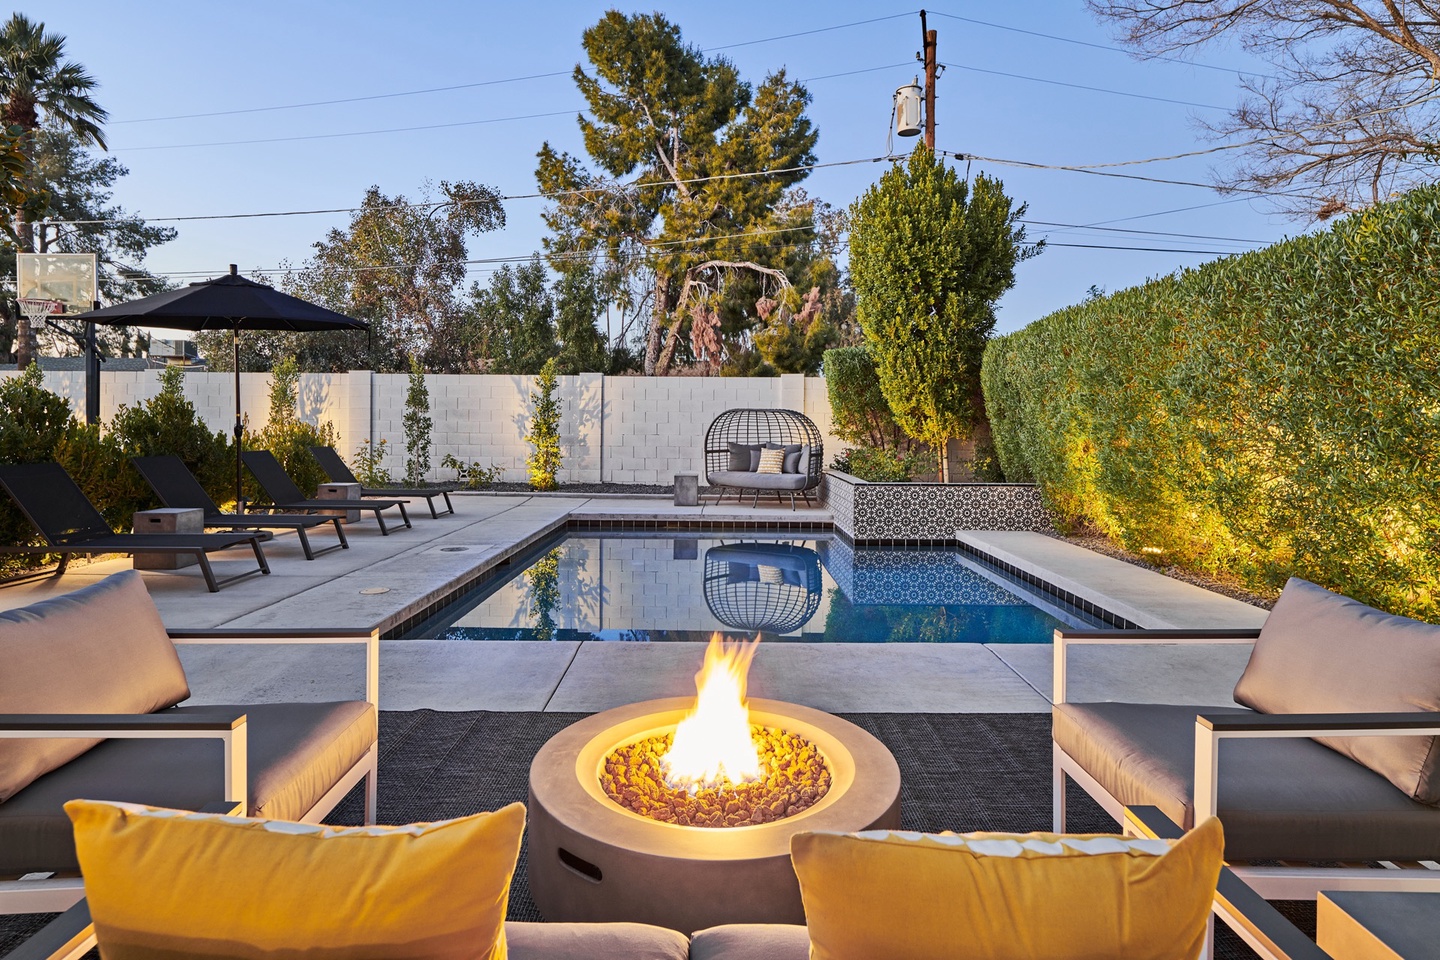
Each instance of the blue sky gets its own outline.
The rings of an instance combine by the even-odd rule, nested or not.
[[[568,74],[581,59],[580,33],[607,9],[597,3],[250,2],[242,6],[154,0],[139,4],[70,0],[24,10],[68,38],[67,51],[101,82],[96,98],[110,111],[110,151],[131,169],[114,197],[130,211],[156,218],[341,208],[357,206],[367,186],[413,197],[424,181],[468,179],[490,184],[506,194],[533,193],[535,154],[543,141],[582,153],[574,115],[584,105]],[[1174,154],[1204,147],[1192,118],[1222,116],[1238,95],[1235,69],[1264,69],[1237,50],[1209,50],[1199,65],[1137,60],[1110,49],[1115,41],[1078,0],[948,0],[930,11],[941,61],[951,64],[937,85],[938,148],[986,157],[1061,165],[1108,163]],[[1114,291],[1151,277],[1295,234],[1303,226],[1274,214],[1265,201],[1221,196],[1213,190],[1059,171],[1029,170],[976,160],[971,169],[999,176],[1034,221],[1112,227],[1108,230],[1030,226],[1031,235],[1058,243],[1205,251],[1178,253],[1054,246],[1019,269],[1017,286],[1001,302],[999,330],[1008,331],[1081,298],[1093,283]],[[818,4],[730,2],[665,5],[690,43],[731,58],[752,82],[782,65],[811,89],[821,164],[883,156],[893,92],[918,71],[919,19],[907,4],[851,1]],[[179,222],[180,238],[154,252],[147,265],[186,280],[223,272],[231,261],[247,272],[303,260],[326,231],[349,221],[344,213]],[[471,243],[475,258],[526,256],[540,244],[542,200],[507,201],[508,227]],[[817,169],[804,186],[835,206],[848,205],[879,177],[885,165],[866,163]],[[1120,168],[1136,175],[1206,183],[1223,155]],[[484,283],[494,265],[475,265],[471,275]],[[442,87],[461,89],[402,96],[387,95]]]

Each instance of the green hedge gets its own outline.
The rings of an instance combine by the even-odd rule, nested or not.
[[[1440,620],[1440,187],[1428,187],[1338,223],[1330,230],[1192,269],[1051,314],[988,345],[981,376],[1001,466],[1009,480],[1034,479],[1057,514],[1072,524],[1091,523],[1129,548],[1203,570],[1232,572],[1254,587],[1274,588],[1295,574],[1391,611]]]

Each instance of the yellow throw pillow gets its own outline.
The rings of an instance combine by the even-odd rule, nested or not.
[[[791,839],[792,862],[799,879],[811,944],[810,960],[951,960],[960,956],[970,960],[1171,960],[1198,956],[1221,865],[1223,838],[1220,822],[1212,817],[1174,843],[1098,835],[1009,834],[925,834],[871,830],[860,834],[799,833]]]
[[[455,820],[398,827],[335,827],[191,813],[129,804],[76,800],[67,803],[98,941],[104,960],[281,960],[505,960],[504,926],[510,882],[517,860],[526,813],[522,804]]]
[[[783,449],[763,449],[761,452],[757,472],[761,474],[781,474],[783,471],[785,455]]]

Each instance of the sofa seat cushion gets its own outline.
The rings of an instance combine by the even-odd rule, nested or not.
[[[1376,773],[1309,739],[1234,739],[1220,744],[1218,814],[1224,826],[1228,860],[1419,860],[1440,858],[1440,810],[1407,798]],[[1189,830],[1193,825],[1193,780],[1196,713],[1248,714],[1243,708],[1119,703],[1066,704],[1053,707],[1053,741],[1124,805],[1154,805]]]
[[[76,798],[130,802],[188,810],[223,799],[223,761],[219,740],[111,739],[37,780],[0,807],[0,875],[38,871],[74,871],[78,869],[70,822],[62,804]],[[363,701],[326,703],[296,703],[172,708],[175,714],[195,716],[247,714],[249,815],[271,819],[298,820],[376,743],[377,717],[373,706]]]
[[[1435,712],[1440,720],[1440,627],[1378,610],[1299,578],[1291,578],[1265,623],[1234,693],[1235,701],[1267,714]],[[1440,736],[1413,736],[1344,738],[1329,737],[1316,739],[1385,777],[1405,794],[1421,802],[1440,805]]]
[[[727,924],[698,931],[692,935],[690,947],[690,960],[808,960],[810,953],[810,942],[807,928],[802,925],[776,924]]]
[[[786,473],[766,474],[737,471],[713,471],[706,476],[711,485],[736,487],[748,489],[797,491],[805,489],[809,479],[806,474],[790,474]]]
[[[75,591],[0,613],[0,713],[28,714],[87,713],[140,714],[171,706],[190,696],[185,674],[173,645],[139,574],[129,570]],[[26,738],[0,740],[0,803],[39,777],[95,747],[99,740]]]
[[[687,938],[677,931],[646,924],[626,922],[594,923],[541,923],[512,921],[505,924],[509,960],[686,960],[689,948]]]

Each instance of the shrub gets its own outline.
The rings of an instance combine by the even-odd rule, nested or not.
[[[0,464],[49,462],[56,459],[56,451],[73,421],[69,406],[65,400],[43,387],[43,378],[38,366],[32,364],[19,375],[0,379]],[[0,494],[0,537],[6,543],[31,543],[37,538],[33,528],[6,495]],[[0,569],[39,566],[39,558],[0,556]]]
[[[412,484],[420,484],[426,481],[431,467],[432,432],[433,421],[429,414],[429,396],[423,369],[418,360],[412,356],[410,360],[409,380],[403,421],[406,444],[406,482]]]
[[[1383,608],[1425,619],[1440,618],[1440,435],[1440,329],[1434,321],[1440,285],[1440,188],[1430,186],[1341,221],[1327,231],[1212,263],[1056,312],[990,344],[984,360],[984,388],[999,458],[1008,478],[1034,477],[1053,508],[1073,524],[1092,524],[1131,549],[1152,548],[1182,565],[1233,572],[1254,589],[1275,588],[1294,574]]]
[[[442,459],[442,466],[456,471],[457,481],[464,484],[467,489],[477,490],[487,488],[500,479],[503,475],[504,469],[496,464],[483,465],[478,461],[470,462],[448,454]]]
[[[909,448],[910,442],[895,421],[883,394],[872,354],[866,346],[832,348],[824,353],[823,365],[826,387],[832,411],[832,433],[841,439],[859,445],[889,449]]]
[[[224,433],[212,432],[198,416],[194,406],[183,394],[184,371],[178,367],[166,367],[159,374],[161,389],[157,396],[134,407],[121,406],[110,424],[106,436],[116,460],[110,498],[104,501],[126,521],[134,511],[156,505],[154,494],[128,462],[131,457],[169,454],[178,455],[217,503],[224,504],[233,499],[234,453],[232,442]]]
[[[362,446],[355,451],[353,458],[355,477],[366,487],[380,488],[394,485],[394,478],[383,465],[386,457],[387,440],[383,439],[372,445],[371,441],[367,439],[362,442]]]
[[[902,452],[878,447],[860,446],[847,451],[836,458],[833,467],[868,482],[908,482],[928,466],[928,457],[917,451]]]
[[[557,475],[562,459],[559,437],[560,407],[555,397],[557,386],[556,364],[553,357],[545,364],[536,380],[539,392],[530,394],[532,406],[532,421],[525,439],[535,448],[527,460],[531,488],[538,491],[552,491],[558,488]]]
[[[333,425],[328,423],[318,426],[299,420],[296,416],[299,374],[293,357],[279,361],[273,369],[270,390],[270,417],[264,428],[257,432],[245,431],[244,440],[245,448],[267,450],[273,454],[304,494],[311,496],[328,478],[308,449],[312,446],[339,446],[339,436]],[[250,476],[246,475],[246,497],[257,504],[270,502]]]

